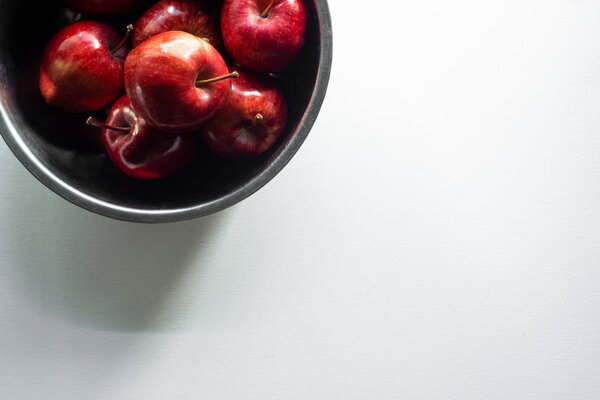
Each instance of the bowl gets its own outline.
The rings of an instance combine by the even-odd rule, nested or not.
[[[92,212],[116,219],[134,222],[155,223],[182,221],[212,214],[234,205],[256,192],[282,170],[302,145],[315,121],[326,93],[332,61],[332,36],[330,16],[326,0],[304,0],[309,8],[311,22],[302,54],[292,67],[278,78],[288,100],[289,120],[282,136],[270,151],[248,162],[239,163],[222,160],[204,150],[192,165],[172,177],[155,181],[142,181],[127,177],[113,166],[100,146],[100,133],[84,126],[86,114],[70,114],[45,104],[38,87],[39,68],[42,50],[55,32],[78,17],[62,0],[49,0],[34,3],[20,0],[0,0],[0,133],[16,157],[42,183],[67,200]],[[153,2],[149,1],[130,13],[118,17],[103,20],[120,29],[133,22]]]

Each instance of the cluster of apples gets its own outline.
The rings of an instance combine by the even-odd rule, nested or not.
[[[301,0],[225,0],[220,11],[220,22],[205,0],[160,0],[145,12],[135,24],[127,27],[127,34],[123,36],[108,24],[89,20],[79,21],[65,27],[54,36],[44,50],[39,83],[41,92],[47,103],[73,113],[89,112],[112,107],[104,124],[91,117],[86,123],[102,128],[102,138],[108,154],[117,167],[131,177],[143,179],[161,178],[174,174],[189,163],[197,154],[195,137],[199,137],[216,155],[233,160],[245,160],[263,153],[271,147],[283,131],[287,118],[286,100],[272,74],[284,71],[296,60],[303,46],[308,22],[307,10]],[[72,7],[85,15],[112,15],[128,11],[142,0],[66,0]]]

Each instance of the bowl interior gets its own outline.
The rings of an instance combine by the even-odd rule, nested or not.
[[[307,2],[311,17],[307,41],[301,56],[291,69],[277,78],[288,99],[289,119],[284,133],[275,146],[265,154],[251,161],[240,163],[226,161],[213,156],[201,146],[201,154],[194,163],[173,177],[155,181],[142,181],[129,178],[114,167],[102,149],[99,130],[85,126],[84,121],[89,114],[69,114],[45,104],[38,87],[39,67],[43,49],[51,37],[63,26],[80,17],[66,6],[64,0],[49,0],[33,3],[21,0],[0,0],[0,105],[7,113],[20,138],[35,157],[62,182],[84,194],[113,205],[141,210],[175,210],[214,202],[238,190],[265,170],[276,156],[290,143],[309,104],[314,90],[319,66],[320,48],[319,25],[314,1]],[[128,23],[134,23],[141,13],[154,2],[149,1],[130,13],[114,18],[102,19],[122,32]],[[100,120],[106,117],[106,111],[94,113]],[[215,9],[219,10],[221,1],[214,1]]]

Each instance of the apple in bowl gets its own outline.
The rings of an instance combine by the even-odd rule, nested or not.
[[[223,53],[223,47],[218,19],[216,12],[211,5],[201,1],[195,0],[160,0],[147,10],[139,19],[135,25],[135,30],[132,37],[132,43],[135,48],[145,41],[156,35],[169,31],[181,31],[189,33],[207,41],[220,52]]]
[[[283,92],[287,102],[287,121],[283,131],[272,147],[255,157],[240,163],[215,155],[203,146],[198,150],[199,154],[189,166],[170,176],[155,180],[135,179],[115,167],[107,153],[85,153],[65,145],[55,138],[60,134],[60,123],[47,124],[48,116],[55,111],[76,119],[79,115],[83,126],[90,113],[68,114],[55,107],[48,107],[39,90],[39,67],[43,50],[49,40],[67,20],[64,16],[72,12],[62,1],[39,2],[33,11],[30,3],[17,0],[5,0],[2,4],[6,7],[0,17],[0,132],[14,154],[42,183],[71,202],[99,214],[123,220],[139,222],[168,222],[190,219],[214,213],[237,203],[257,191],[283,169],[299,149],[308,135],[317,116],[326,92],[332,56],[330,17],[325,0],[304,0],[309,21],[302,50],[290,67],[277,75],[276,85]],[[136,8],[140,13],[129,13],[122,19],[113,17],[103,18],[122,34],[125,23],[135,22],[144,10]],[[98,121],[106,121],[107,115],[105,109],[93,112]],[[200,81],[216,78],[217,74],[204,76]],[[224,3],[217,2],[218,9]],[[92,130],[102,136],[100,130]],[[231,84],[237,81],[229,78]]]
[[[239,161],[249,160],[262,154],[272,147],[283,131],[287,120],[287,103],[284,95],[272,78],[238,68],[239,77],[232,82],[231,92],[223,106],[217,115],[201,129],[201,136],[209,148],[217,155],[227,159]]]
[[[107,24],[93,21],[81,21],[67,26],[59,31],[51,40],[44,50],[41,63],[39,83],[41,94],[49,105],[61,107],[70,112],[94,111],[108,106],[120,96],[124,89],[123,77],[125,59],[129,50],[126,41],[126,37],[121,36],[117,31]]]
[[[308,22],[308,13],[303,0],[224,0],[221,16],[221,26],[225,47],[234,60],[241,65],[252,70],[260,72],[281,72],[289,68],[299,55],[304,44]]]
[[[223,58],[217,50],[206,41],[188,33],[179,31],[168,31],[150,38],[131,51],[125,62],[125,86],[134,110],[151,125],[159,129],[170,132],[190,132],[209,120],[216,114],[229,95],[231,87],[230,79],[237,77],[237,73],[229,71]]]

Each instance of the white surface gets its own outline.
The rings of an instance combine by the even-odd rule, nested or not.
[[[296,158],[273,182],[247,201],[217,216],[178,225],[144,226],[111,221],[69,205],[35,181],[1,143],[0,148],[0,399],[48,399],[373,400],[402,399],[600,399],[600,3],[596,0],[414,1],[361,3],[331,0],[335,40],[334,66],[329,94],[316,126]]]

